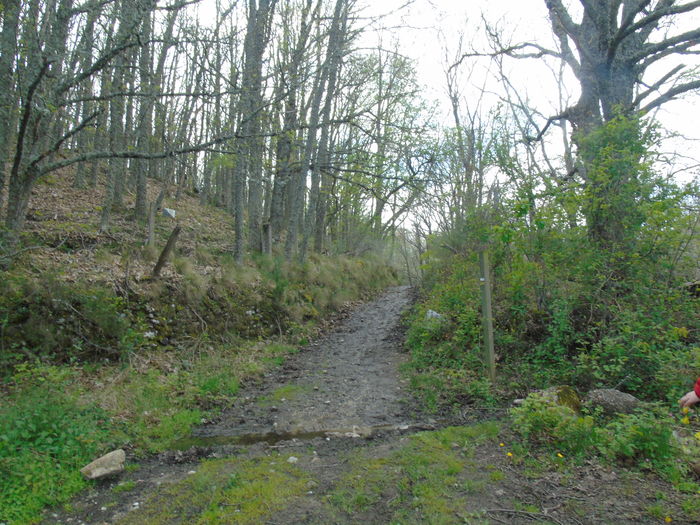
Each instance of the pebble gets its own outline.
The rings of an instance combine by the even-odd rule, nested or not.
[[[196,472],[195,470],[190,470],[192,471],[188,471],[188,475],[192,475],[197,473]]]

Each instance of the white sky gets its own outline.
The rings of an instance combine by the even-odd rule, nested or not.
[[[439,100],[442,108],[442,117],[447,125],[452,125],[445,88],[445,47],[449,48],[450,57],[454,58],[460,36],[463,35],[465,46],[486,49],[486,41],[481,20],[482,14],[492,24],[498,23],[513,42],[535,41],[551,48],[552,36],[544,0],[415,0],[405,7],[406,0],[358,0],[366,6],[362,12],[368,16],[396,12],[384,18],[381,23],[387,28],[382,39],[385,47],[389,47],[391,38],[398,40],[400,52],[416,60],[420,83],[425,85],[426,98]],[[666,143],[666,148],[700,159],[700,95],[694,94],[664,105],[657,116],[666,129],[682,134],[687,140],[675,139]],[[536,60],[509,60],[508,64],[509,78],[519,89],[520,94],[546,115],[555,114],[558,95],[553,75]],[[496,80],[486,81],[488,60],[483,58],[470,78],[472,86],[486,85],[487,89],[497,91],[499,87]],[[682,19],[683,26],[689,28],[700,26],[700,12],[695,12]],[[699,57],[683,57],[683,64],[700,66]],[[572,77],[568,86],[575,101],[577,90],[576,82]],[[369,33],[364,37],[369,45],[378,40],[376,34]],[[661,61],[665,72],[671,67]]]

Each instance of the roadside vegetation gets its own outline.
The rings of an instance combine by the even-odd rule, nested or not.
[[[697,266],[697,186],[676,184],[659,176],[647,161],[654,146],[636,132],[638,121],[618,119],[605,126],[586,146],[597,149],[596,169],[612,178],[617,170],[635,170],[626,224],[624,237],[606,247],[593,240],[585,225],[572,228],[558,200],[534,204],[516,194],[497,207],[470,216],[463,229],[431,237],[423,257],[423,297],[408,318],[407,346],[412,358],[406,367],[413,389],[429,410],[440,414],[463,415],[471,409],[503,408],[506,424],[518,437],[521,457],[558,456],[573,469],[589,461],[650,473],[672,483],[676,490],[687,494],[685,520],[698,520],[698,486],[692,466],[700,457],[700,421],[694,411],[678,411],[678,399],[691,388],[700,368],[700,298],[692,284]],[[484,369],[477,252],[487,248],[492,260],[493,313],[498,364],[497,381],[491,384]],[[585,393],[596,388],[615,388],[643,400],[640,409],[630,414],[606,414],[584,402]],[[542,391],[563,386],[573,387],[571,400],[562,401]],[[587,207],[591,196],[583,194],[569,206]],[[514,399],[525,399],[520,406],[509,408]]]
[[[260,377],[270,366],[277,366],[313,336],[328,316],[397,282],[396,272],[378,258],[331,257],[312,255],[303,264],[261,254],[238,266],[224,248],[231,230],[218,210],[202,211],[190,196],[178,202],[186,232],[181,246],[158,280],[148,275],[155,261],[154,248],[143,246],[125,227],[108,236],[99,236],[97,224],[82,220],[66,221],[58,231],[52,220],[30,223],[32,250],[0,278],[0,517],[9,523],[35,522],[44,506],[66,502],[88,484],[78,472],[81,467],[112,448],[122,447],[139,456],[160,452],[232,403],[241,385]],[[158,221],[157,238],[162,247],[170,229],[165,219]],[[58,182],[40,187],[44,192],[73,191]],[[82,216],[79,210],[63,208],[57,211]],[[61,239],[56,248],[50,240],[55,236]],[[198,242],[207,235],[207,244]]]

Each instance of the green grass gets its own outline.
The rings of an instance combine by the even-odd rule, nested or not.
[[[352,468],[340,481],[329,497],[330,504],[351,516],[359,512],[377,513],[381,511],[393,514],[392,523],[454,523],[456,518],[465,509],[467,495],[485,488],[487,482],[473,478],[462,479],[462,475],[470,469],[470,459],[474,452],[474,446],[496,437],[500,428],[494,422],[465,427],[451,427],[439,431],[422,433],[411,436],[408,444],[387,457],[371,458],[359,455],[352,459]]]
[[[282,509],[292,500],[305,494],[310,478],[304,472],[287,462],[288,456],[277,455],[244,460],[228,459],[205,461],[198,466],[196,473],[177,483],[159,488],[142,506],[140,510],[133,512],[117,523],[123,525],[147,523],[153,525],[173,523],[210,524],[256,524],[265,522],[265,518]]]
[[[112,487],[112,492],[115,493],[121,493],[128,492],[132,490],[136,487],[136,483],[133,481],[127,481],[120,483],[113,488]]]
[[[311,389],[307,386],[291,384],[287,385],[284,385],[276,389],[268,395],[260,398],[259,403],[260,405],[265,406],[285,400],[292,400]]]
[[[12,523],[23,523],[34,522],[44,506],[66,503],[72,495],[88,485],[78,470],[107,449],[112,423],[105,412],[93,406],[81,406],[75,398],[57,385],[69,386],[70,376],[54,377],[55,383],[48,382],[44,376],[25,377],[25,388],[17,392],[0,407],[0,519]]]

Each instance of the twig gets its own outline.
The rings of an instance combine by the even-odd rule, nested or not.
[[[192,306],[188,304],[188,308],[193,312],[200,322],[203,331],[207,331],[208,325],[206,322],[200,315]]]

